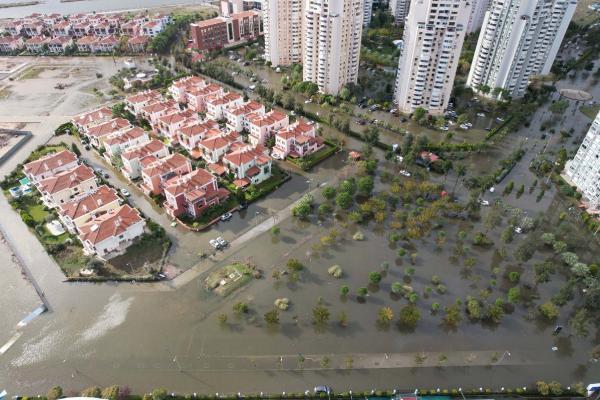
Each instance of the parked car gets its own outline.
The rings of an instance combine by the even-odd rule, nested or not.
[[[305,104],[309,104],[313,102],[312,101],[311,99],[308,99],[304,101]]]
[[[221,245],[219,243],[216,239],[213,239],[209,240],[209,242],[212,247],[216,249],[220,249],[221,247]]]
[[[483,199],[479,199],[479,203],[484,206],[489,206],[489,201]]]
[[[514,227],[514,232],[519,234],[523,233],[523,231],[521,227]]]
[[[498,117],[495,119],[499,122],[504,122],[504,118],[500,117]]]
[[[323,393],[328,395],[332,393],[332,391],[330,387],[322,385],[318,386],[315,386],[314,389],[314,394],[319,394]]]
[[[221,247],[225,247],[229,244],[226,240],[221,237],[217,237],[217,239],[216,240]]]
[[[220,220],[223,221],[227,221],[232,218],[232,214],[229,212],[227,212],[222,215],[221,214]]]
[[[126,197],[129,197],[131,195],[129,191],[125,188],[121,188],[123,189],[120,189],[121,194]]]
[[[389,112],[392,114],[396,114],[398,111],[398,109],[394,108],[392,108]]]
[[[465,124],[461,124],[460,127],[461,129],[468,130],[469,128],[470,127]]]
[[[478,115],[476,116],[481,117],[485,117],[485,114],[481,112],[480,112],[476,114]]]
[[[399,170],[400,175],[407,177],[410,177],[411,175],[411,173],[405,170],[401,170],[400,172]]]
[[[358,125],[365,125],[366,123],[366,121],[362,120],[358,119],[360,120],[356,120],[355,123]]]
[[[441,129],[440,130],[444,131],[448,131],[449,129],[449,127],[447,126],[443,126],[439,128]]]

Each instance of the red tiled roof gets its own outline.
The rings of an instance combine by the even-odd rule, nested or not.
[[[234,115],[246,115],[257,111],[263,108],[263,105],[253,100],[239,106],[231,108],[228,112]]]
[[[89,36],[84,36],[78,39],[77,42],[78,45],[89,45],[94,44],[99,41],[99,39],[92,35],[87,35]]]
[[[159,112],[176,106],[176,102],[173,100],[164,100],[166,101],[162,101],[143,107],[142,110],[143,112],[151,114],[157,112]]]
[[[101,137],[124,129],[130,126],[130,124],[128,120],[121,118],[116,118],[98,125],[92,127],[88,129],[87,135],[94,137]]]
[[[79,227],[81,241],[88,241],[93,244],[97,244],[107,239],[121,235],[125,232],[132,226],[143,220],[139,214],[139,212],[128,205],[124,205],[119,208],[111,211]]]
[[[105,185],[102,185],[95,191],[82,198],[69,201],[69,202],[59,205],[59,213],[72,219],[76,219],[87,214],[92,213],[96,210],[106,205],[119,200],[119,198],[115,190]]]
[[[177,196],[183,193],[188,193],[197,190],[215,180],[214,176],[207,171],[200,168],[180,177],[175,178],[169,182],[168,186],[165,189],[166,192],[174,196]]]
[[[230,103],[239,99],[243,97],[239,94],[234,92],[229,92],[225,94],[218,96],[214,96],[208,99],[207,102],[214,105],[222,105]]]
[[[249,122],[254,125],[262,127],[263,126],[267,126],[272,125],[287,118],[287,115],[283,113],[276,110],[273,110],[263,116],[255,115],[249,118]]]
[[[150,177],[158,175],[164,175],[169,172],[179,169],[186,165],[189,165],[189,160],[184,156],[178,153],[174,153],[167,157],[158,160],[147,167],[143,169],[143,174]]]
[[[132,104],[143,103],[153,99],[157,99],[161,97],[160,93],[154,90],[147,90],[149,91],[145,91],[126,97],[126,101]]]
[[[241,188],[245,187],[249,185],[250,185],[250,181],[248,179],[244,178],[242,179],[237,179],[233,181],[233,183],[236,187]]]
[[[295,137],[297,140],[302,136],[314,130],[314,126],[308,124],[301,120],[277,132],[277,136],[287,139],[293,137]]]
[[[237,166],[245,165],[249,163],[253,160],[259,164],[264,164],[270,162],[270,157],[269,157],[254,149],[249,150],[243,149],[229,153],[224,156],[224,160],[225,160]]]
[[[40,190],[52,194],[59,192],[66,189],[75,187],[84,182],[95,178],[93,170],[85,165],[80,165],[72,169],[62,172],[52,177],[47,178],[40,181]]]
[[[208,130],[212,128],[218,128],[218,123],[210,118],[205,121],[199,121],[183,127],[180,130],[181,134],[188,137],[191,137],[203,134]]]
[[[136,126],[131,129],[110,137],[110,138],[106,139],[105,143],[110,146],[113,145],[122,144],[141,137],[147,134],[142,128]]]
[[[225,23],[226,22],[224,18],[220,17],[210,19],[196,22],[192,24],[192,26],[203,27],[207,27]]]
[[[110,116],[112,117],[112,110],[107,107],[102,107],[102,108],[89,112],[78,115],[78,116],[74,117],[74,123],[85,126],[95,122],[99,120],[103,120]]]
[[[134,36],[128,39],[128,44],[132,44],[134,45],[138,44],[139,45],[148,43],[149,39],[147,36],[141,36],[137,35],[139,36]]]
[[[63,165],[67,165],[77,160],[77,156],[69,150],[63,150],[58,152],[47,155],[37,160],[28,163],[24,165],[24,169],[25,173],[30,174],[36,176],[43,173],[47,171],[51,171]]]
[[[212,163],[207,165],[208,169],[214,173],[220,176],[226,173],[227,172],[225,167],[222,164],[218,163]]]
[[[141,159],[149,155],[160,151],[167,147],[163,142],[156,139],[153,139],[147,143],[128,149],[126,152],[122,153],[122,157],[128,160],[137,159]]]

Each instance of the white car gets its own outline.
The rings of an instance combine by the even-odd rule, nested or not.
[[[469,122],[466,122],[464,125],[468,126],[470,129],[473,125],[473,124]]]
[[[495,191],[495,187],[490,187],[489,191],[492,193],[496,192]]]
[[[216,240],[220,246],[221,247],[226,247],[228,244],[228,242],[224,239],[222,237],[218,237]]]
[[[504,122],[504,119],[500,117],[498,117],[495,119],[499,122]]]
[[[309,104],[313,102],[312,101],[311,99],[308,99],[304,101],[305,104]]]
[[[514,230],[515,233],[521,234],[523,231],[522,232],[522,228],[518,227],[515,227]]]
[[[216,249],[219,249],[221,246],[217,240],[215,239],[211,239],[209,242],[212,247]]]
[[[130,192],[126,189],[124,188],[123,187],[120,191],[123,196],[128,197],[130,196]]]
[[[489,201],[482,199],[481,200],[480,198],[479,203],[484,206],[489,206]]]
[[[460,127],[461,129],[468,130],[469,128],[470,127],[465,124],[461,124]]]
[[[480,112],[481,113],[477,113],[477,116],[480,117],[485,117],[485,114]]]
[[[407,177],[410,177],[411,175],[411,173],[405,170],[401,170],[400,172],[399,170],[400,175]]]
[[[443,131],[448,131],[449,129],[449,127],[447,126],[443,126],[439,128]]]
[[[232,214],[229,212],[227,212],[222,215],[221,214],[220,220],[224,222],[225,221],[227,221],[232,218]]]

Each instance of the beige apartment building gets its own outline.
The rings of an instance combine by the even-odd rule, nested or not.
[[[442,115],[448,105],[467,25],[471,10],[471,0],[412,0],[406,21],[403,39],[404,45],[399,61],[395,90],[395,101],[400,111],[406,113],[411,113],[420,106],[433,115]]]
[[[266,0],[263,4],[263,19],[265,46],[265,60],[271,63],[272,67],[281,66],[287,66],[302,62],[302,18],[303,4],[305,0]]]
[[[333,94],[337,94],[344,85],[357,82],[363,21],[364,4],[363,0],[305,0],[303,46],[303,80],[316,83],[322,92]]]

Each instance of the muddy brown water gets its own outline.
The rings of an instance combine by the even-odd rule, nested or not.
[[[219,266],[234,261],[251,261],[265,271],[265,279],[255,280],[225,299],[205,291],[202,275],[175,291],[167,285],[111,284],[63,284],[54,264],[49,264],[36,247],[31,250],[32,265],[53,309],[32,322],[14,346],[0,356],[0,386],[13,393],[30,394],[44,393],[52,385],[59,384],[69,391],[96,385],[124,384],[141,393],[162,386],[178,392],[216,392],[303,391],[317,384],[329,384],[337,390],[362,390],[392,388],[477,387],[528,386],[537,380],[557,380],[566,385],[576,381],[590,382],[600,375],[600,366],[588,360],[595,331],[586,340],[571,335],[567,326],[560,336],[552,336],[553,325],[531,317],[533,309],[518,305],[497,325],[471,323],[465,318],[455,330],[440,326],[442,312],[432,316],[428,311],[434,300],[444,306],[469,295],[476,296],[490,284],[492,268],[517,265],[513,255],[522,238],[517,236],[512,244],[506,246],[508,258],[500,261],[494,251],[469,248],[476,262],[469,273],[450,261],[460,223],[441,220],[448,239],[439,252],[430,238],[411,242],[418,254],[411,285],[420,295],[421,320],[413,332],[398,329],[395,324],[384,330],[376,323],[377,313],[382,306],[390,306],[396,315],[407,300],[389,295],[392,282],[404,280],[404,269],[411,265],[408,254],[400,263],[397,254],[398,246],[388,244],[388,232],[375,224],[359,228],[365,235],[365,241],[352,241],[350,231],[344,240],[316,257],[311,246],[331,229],[331,219],[320,224],[287,219],[280,224],[281,231],[277,239],[267,232],[232,252]],[[212,235],[236,235],[238,230],[260,222],[261,213],[269,211],[338,174],[344,161],[335,158],[320,165],[309,182],[302,175],[273,194],[272,199],[250,207],[245,214],[209,233],[188,236],[173,250],[172,261],[181,266],[193,263]],[[536,214],[542,212],[559,213],[565,206],[550,190],[539,204],[528,191],[519,200],[512,195],[502,199]],[[424,351],[463,357],[459,367],[416,367],[413,354]],[[285,275],[279,282],[270,277],[273,269],[283,269],[291,256],[307,265],[298,282],[290,282]],[[357,288],[368,285],[368,272],[378,270],[385,261],[390,265],[379,287],[370,287],[369,297],[361,304],[356,297]],[[263,316],[281,296],[290,298],[290,309],[281,313],[279,326],[266,327]],[[563,286],[566,277],[557,273],[550,282],[536,287],[537,303],[547,300]],[[312,324],[312,308],[321,301],[333,315],[326,327],[318,329]],[[432,294],[425,299],[424,292],[434,274],[439,276],[448,290],[444,295]],[[347,370],[341,364],[347,356],[369,361],[369,367]],[[591,262],[599,253],[597,247],[581,245],[576,248],[584,261]],[[507,179],[530,179],[525,158]],[[511,353],[501,366],[488,366],[489,352]],[[237,317],[231,307],[240,300],[249,303],[250,314]],[[506,297],[507,284],[499,278],[490,298]],[[345,270],[341,279],[330,278],[326,269],[336,263]],[[521,267],[524,277],[533,264],[547,255],[542,250]],[[342,329],[334,321],[341,310],[348,314],[348,326]],[[561,230],[575,244],[582,241],[575,228]],[[505,222],[487,233],[497,244]],[[309,358],[314,368],[298,368],[299,355]],[[2,297],[2,309],[15,307],[14,296]],[[334,360],[330,370],[317,366],[324,356]],[[345,283],[351,288],[348,298],[340,298],[339,287]],[[573,308],[572,302],[561,311],[560,322],[564,322]],[[407,354],[402,363],[388,364],[387,358]],[[229,315],[226,327],[216,321],[219,312]],[[18,224],[11,215],[3,218],[11,224]],[[485,230],[476,222],[474,230]]]

